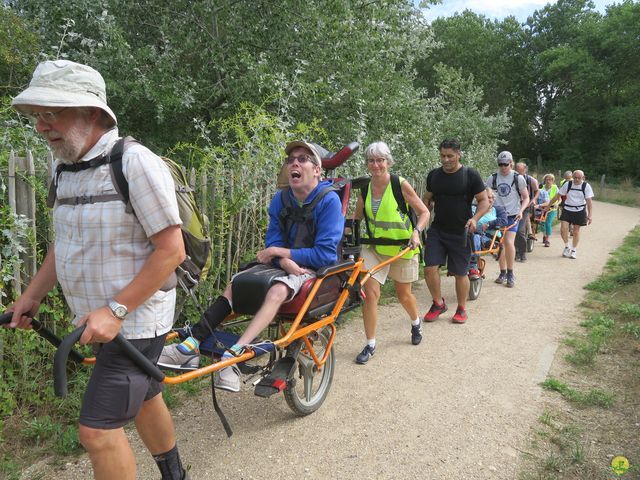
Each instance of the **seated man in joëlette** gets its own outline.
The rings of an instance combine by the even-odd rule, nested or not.
[[[321,157],[313,144],[302,141],[292,141],[285,148],[289,188],[277,192],[272,200],[268,210],[269,220],[264,249],[257,253],[257,261],[262,264],[276,266],[287,274],[277,278],[269,289],[261,306],[243,334],[229,350],[223,354],[223,361],[238,354],[270,324],[282,304],[293,299],[307,280],[315,276],[314,271],[338,261],[338,246],[343,234],[344,220],[340,198],[331,187],[332,181],[322,179]],[[199,345],[233,310],[231,281],[224,291],[206,311],[202,320],[190,328],[190,336],[181,343],[165,346],[157,365],[180,370],[193,370],[199,367]],[[221,370],[215,380],[215,387],[237,393],[240,389],[240,372],[236,365]],[[313,207],[310,221],[298,223],[291,220],[285,213],[296,209],[302,211],[306,207]],[[316,196],[320,198],[312,205]]]

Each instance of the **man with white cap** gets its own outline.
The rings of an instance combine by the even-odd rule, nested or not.
[[[499,153],[497,160],[499,170],[487,178],[486,186],[496,191],[495,205],[505,208],[508,216],[508,225],[512,227],[506,232],[504,243],[504,249],[499,258],[500,273],[495,282],[511,288],[515,286],[515,277],[513,271],[515,256],[515,238],[519,223],[523,218],[524,212],[529,204],[529,195],[525,179],[513,169],[513,156],[508,150]]]
[[[52,187],[57,199],[53,211],[56,240],[50,247],[42,265],[24,292],[9,309],[14,312],[10,327],[27,328],[47,293],[59,282],[77,325],[86,325],[79,343],[96,345],[96,362],[84,396],[79,419],[79,439],[89,454],[96,478],[136,479],[136,462],[123,427],[134,420],[140,436],[154,457],[164,479],[188,479],[178,453],[173,421],[161,395],[162,385],[141,371],[111,340],[119,333],[155,364],[161,351],[166,334],[172,326],[175,304],[175,287],[166,283],[185,256],[173,179],[163,161],[142,145],[136,144],[122,152],[122,165],[134,213],[126,211],[124,203],[116,193],[108,164],[100,164],[118,141],[117,118],[107,104],[105,83],[101,75],[91,67],[64,60],[42,62],[38,65],[28,88],[13,99],[12,106],[35,122],[35,128],[47,141],[58,162],[65,165]]]
[[[344,228],[341,200],[331,188],[331,180],[321,180],[321,159],[314,144],[302,141],[292,141],[285,147],[286,165],[289,188],[277,192],[268,208],[269,222],[265,240],[265,248],[257,253],[257,260],[260,264],[278,267],[287,274],[276,278],[269,288],[260,307],[245,331],[232,347],[223,356],[223,360],[242,352],[274,318],[282,304],[293,299],[307,280],[315,276],[314,271],[337,261],[337,250]],[[231,282],[224,291],[206,311],[202,320],[189,328],[192,334],[181,343],[166,346],[157,364],[179,370],[192,370],[199,366],[199,346],[233,310],[233,293]],[[214,383],[217,388],[233,392],[240,391],[240,373],[238,368],[234,365],[221,370]],[[310,218],[311,224],[303,220]]]

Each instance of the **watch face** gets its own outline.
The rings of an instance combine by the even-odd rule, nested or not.
[[[114,311],[116,317],[123,318],[127,315],[127,309],[123,306],[117,306]]]

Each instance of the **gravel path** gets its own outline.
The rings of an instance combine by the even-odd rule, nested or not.
[[[266,400],[254,396],[250,387],[238,394],[220,393],[219,398],[235,434],[228,440],[212,408],[208,388],[174,411],[181,452],[194,480],[226,478],[240,479],[514,479],[530,427],[542,412],[539,383],[547,376],[561,335],[580,321],[578,306],[584,294],[581,287],[599,275],[611,251],[620,245],[627,232],[640,222],[640,210],[595,202],[595,224],[584,229],[577,260],[563,259],[559,230],[554,231],[551,249],[538,245],[525,264],[516,263],[516,286],[513,290],[493,283],[498,264],[489,257],[485,282],[479,299],[468,304],[469,320],[464,326],[450,323],[453,308],[432,324],[424,324],[425,335],[421,346],[410,345],[409,324],[400,305],[381,306],[377,353],[365,367],[352,361],[364,344],[361,320],[356,319],[339,330],[335,347],[337,361],[333,384],[326,403],[312,415],[299,419],[291,413],[281,394]],[[23,478],[54,478],[91,479],[91,468],[86,454],[55,468],[43,462],[25,471]],[[139,464],[139,479],[158,478],[158,471],[134,431],[130,434]],[[422,313],[431,303],[423,281],[414,288]],[[442,279],[445,297],[451,307],[456,305],[452,279]],[[548,313],[538,314],[543,306]]]

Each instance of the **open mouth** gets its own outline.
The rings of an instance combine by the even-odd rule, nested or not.
[[[292,179],[296,179],[301,178],[301,173],[298,171],[292,171],[290,174],[290,175]]]

